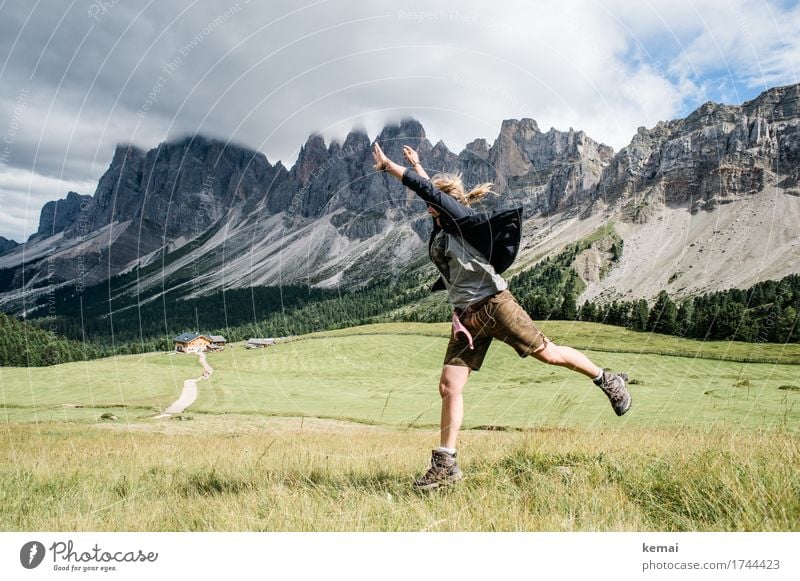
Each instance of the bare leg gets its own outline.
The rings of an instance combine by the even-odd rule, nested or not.
[[[464,417],[463,390],[472,369],[462,366],[444,365],[442,371],[439,387],[439,391],[442,398],[440,446],[455,449],[458,435]]]
[[[567,368],[581,373],[590,378],[595,378],[600,373],[601,369],[594,364],[582,353],[568,346],[560,346],[548,341],[545,348],[537,352],[533,353],[533,356],[542,362]]]

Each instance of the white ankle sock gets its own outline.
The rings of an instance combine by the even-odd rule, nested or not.
[[[452,448],[447,448],[441,446],[437,448],[437,451],[442,452],[444,452],[451,455],[455,455],[456,451],[456,449]]]
[[[593,377],[593,381],[595,384],[599,384],[603,376],[604,370],[601,368],[598,375],[594,378]]]

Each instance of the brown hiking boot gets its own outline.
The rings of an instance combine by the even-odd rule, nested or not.
[[[599,386],[609,399],[615,413],[620,416],[626,413],[631,407],[631,397],[627,389],[628,376],[624,373],[616,374],[604,370],[602,379],[598,386]]]
[[[455,454],[451,455],[445,452],[434,450],[432,452],[431,466],[425,474],[415,480],[413,486],[419,490],[431,490],[460,480],[464,477],[457,463]]]

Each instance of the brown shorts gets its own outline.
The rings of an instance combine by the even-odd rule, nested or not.
[[[446,365],[466,366],[475,371],[479,371],[493,337],[512,346],[521,357],[525,357],[546,347],[548,340],[536,326],[525,310],[519,305],[514,297],[507,289],[472,305],[464,311],[456,310],[461,322],[472,334],[474,349],[470,349],[469,343],[463,332],[454,337],[452,328],[444,363]]]

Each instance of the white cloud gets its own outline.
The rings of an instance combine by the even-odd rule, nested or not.
[[[762,0],[672,0],[668,2],[650,2],[632,3],[616,0],[613,8],[632,31],[660,38],[660,43],[669,46],[670,59],[666,64],[667,74],[676,86],[686,88],[688,84],[697,87],[707,100],[723,95],[732,103],[738,103],[757,92],[773,86],[797,83],[800,79],[800,4],[793,2],[785,3]],[[645,37],[642,44],[648,44]]]

